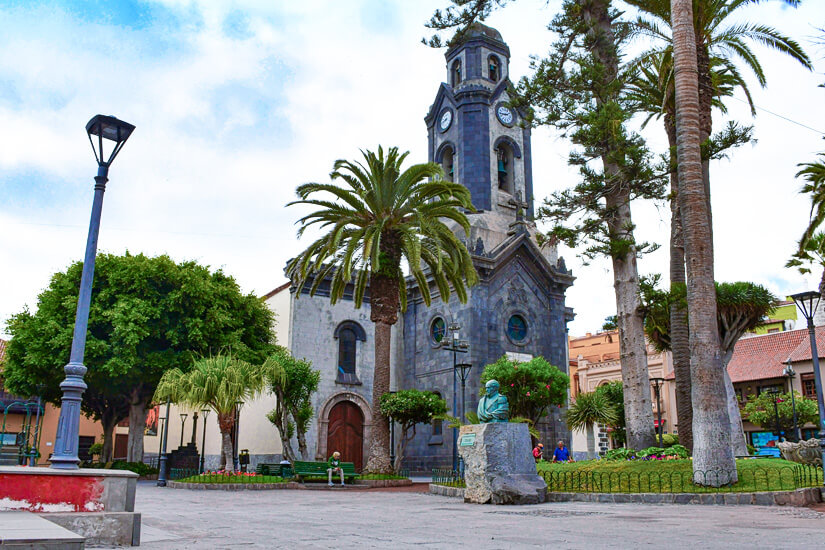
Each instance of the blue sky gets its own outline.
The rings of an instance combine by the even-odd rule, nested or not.
[[[411,160],[426,161],[426,130],[423,119],[445,73],[443,52],[419,44],[428,31],[422,25],[443,0],[251,1],[215,2],[191,0],[121,1],[6,1],[0,4],[0,269],[0,336],[4,318],[35,302],[52,273],[83,257],[95,167],[83,126],[96,113],[113,114],[138,126],[111,171],[104,205],[100,249],[109,252],[167,253],[178,259],[193,259],[233,274],[246,291],[264,293],[283,282],[283,264],[302,247],[293,236],[299,212],[284,208],[300,182],[325,181],[335,159],[357,157],[359,148],[396,145],[411,151]],[[761,111],[754,121],[757,140],[712,167],[717,279],[752,280],[783,294],[814,286],[817,276],[806,279],[783,267],[807,216],[805,199],[797,195],[796,163],[812,160],[825,146],[821,135]],[[797,10],[784,9],[778,1],[750,7],[747,16],[770,23],[803,43],[815,60],[817,74],[808,73],[757,47],[770,83],[765,91],[752,86],[757,106],[825,131],[824,89],[825,51],[811,43],[815,26],[825,26],[825,3],[810,1]],[[499,29],[511,48],[513,75],[527,75],[530,55],[545,53],[552,39],[546,28],[560,1],[521,0],[494,14],[487,23]],[[567,298],[578,314],[570,334],[597,330],[614,302],[607,261],[584,267],[573,250],[561,250],[578,279]],[[537,129],[532,142],[537,199],[575,183],[577,174],[566,165],[569,143],[548,129]],[[670,211],[650,204],[633,206],[640,239],[667,244]],[[639,262],[642,273],[667,272],[666,247]],[[644,132],[654,150],[662,151],[667,140],[655,122]],[[751,118],[743,103],[732,101],[728,118],[749,122]]]

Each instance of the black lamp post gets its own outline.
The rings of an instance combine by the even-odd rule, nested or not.
[[[167,400],[166,405],[165,421],[161,435],[161,445],[159,463],[159,471],[157,483],[157,486],[164,487],[167,485],[167,474],[168,458],[167,454],[168,432],[170,420],[170,400]]]
[[[779,416],[778,411],[778,405],[780,392],[776,389],[772,389],[767,392],[772,395],[775,412],[775,420],[777,440],[780,440],[782,435]]]
[[[69,363],[63,367],[66,377],[60,386],[63,393],[53,456],[50,460],[52,469],[77,469],[80,461],[78,457],[79,437],[79,423],[82,395],[87,386],[83,379],[87,369],[83,364],[95,262],[103,199],[109,167],[135,128],[134,126],[110,116],[96,115],[86,124],[86,130],[98,164],[98,173],[95,178],[94,195],[91,217],[81,278],[70,358]],[[114,142],[107,159],[104,150],[104,143]]]
[[[204,473],[205,463],[205,442],[207,427],[207,417],[210,410],[208,409],[202,409],[203,428],[202,445],[201,451],[200,464],[200,473]]]
[[[396,459],[395,450],[395,432],[394,428],[395,424],[395,420],[391,417],[389,417],[390,427],[390,460],[394,472],[395,470],[395,457]],[[394,394],[397,392],[392,390],[387,393]]]
[[[662,386],[664,382],[664,378],[658,377],[653,377],[655,378],[650,378],[650,382],[654,385],[655,396],[657,403],[658,431],[660,448],[663,446],[663,428],[661,410],[661,396],[660,391]]]
[[[460,336],[459,332],[462,326],[456,323],[450,323],[449,329],[451,337],[448,344],[442,344],[442,348],[453,353],[453,415],[458,417],[457,404],[457,353],[467,353],[469,350],[469,343],[465,340],[460,340]],[[457,449],[458,439],[458,428],[453,428],[452,470],[458,470],[458,453]],[[464,421],[460,417],[459,421]]]
[[[784,368],[783,373],[789,380],[789,389],[791,396],[793,416],[793,435],[794,441],[801,441],[801,435],[799,432],[797,412],[795,406],[795,400],[793,382],[796,374],[792,366],[790,359],[788,359],[786,363],[786,367]]]
[[[813,318],[820,301],[821,296],[819,292],[808,291],[791,296],[797,306],[802,312],[807,322],[807,326],[809,335],[817,398],[819,417],[819,431],[818,435],[823,459],[825,459],[825,403],[823,403],[823,390]]]
[[[184,429],[186,418],[188,417],[188,413],[180,413],[181,423],[180,443],[179,446],[182,447],[183,445]]]
[[[233,454],[234,452],[233,462],[235,471],[239,471],[239,451],[238,447],[239,433],[239,423],[240,413],[241,407],[245,404],[241,401],[236,401],[235,406],[235,424],[234,437]]]

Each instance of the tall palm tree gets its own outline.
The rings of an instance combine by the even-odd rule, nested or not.
[[[671,0],[671,24],[673,31],[674,79],[680,214],[682,219],[686,260],[688,314],[690,330],[690,345],[693,417],[693,459],[694,482],[724,485],[738,480],[729,429],[719,429],[729,426],[730,420],[726,405],[726,393],[716,314],[717,307],[714,282],[711,223],[707,197],[704,186],[702,166],[699,87],[696,36],[694,25],[692,0]],[[706,471],[718,471],[719,475],[707,477]]]
[[[748,88],[734,61],[737,59],[753,72],[762,88],[767,84],[761,65],[748,43],[755,42],[788,54],[807,68],[811,68],[810,60],[798,43],[768,26],[749,23],[729,25],[725,24],[737,10],[761,0],[694,0],[692,7],[697,55],[699,98],[700,141],[704,143],[710,138],[712,131],[712,108],[727,111],[720,97],[733,95],[733,88],[739,88],[744,92],[754,115],[755,111]],[[665,125],[671,148],[675,148],[675,126],[673,118],[663,111],[672,111],[672,89],[673,83],[672,62],[671,0],[624,0],[647,14],[637,19],[636,28],[658,39],[662,44],[641,57],[658,72],[658,90],[643,87],[642,92],[653,93],[650,98],[659,100],[658,107],[665,118]],[[677,403],[683,439],[688,447],[692,446],[692,413],[688,413],[690,387],[686,371],[689,335],[687,326],[683,326],[684,313],[674,307],[672,314],[674,361],[677,392]],[[685,283],[684,252],[678,202],[673,192],[670,275],[672,284],[679,285]],[[702,159],[702,170],[711,234],[710,246],[712,256],[712,217],[710,206],[709,158]],[[798,0],[784,0],[787,4],[796,5]],[[643,80],[651,80],[643,70]],[[672,184],[676,183],[672,174]]]
[[[298,288],[297,297],[304,285],[310,283],[310,294],[314,294],[324,280],[331,280],[330,299],[333,304],[343,297],[346,287],[352,285],[355,304],[359,308],[369,285],[370,313],[375,333],[375,351],[370,452],[366,467],[370,472],[387,473],[392,470],[389,454],[389,423],[380,410],[380,396],[389,391],[390,375],[391,328],[397,321],[399,308],[406,310],[407,295],[402,259],[416,282],[426,304],[431,301],[428,278],[432,278],[443,301],[447,302],[453,290],[462,302],[467,301],[467,286],[475,285],[478,279],[467,249],[446,222],[451,221],[469,235],[469,222],[463,211],[473,209],[469,190],[460,184],[445,180],[440,166],[434,163],[416,164],[402,171],[402,164],[409,153],[400,154],[395,146],[385,152],[380,146],[377,153],[362,151],[364,163],[337,160],[330,178],[343,184],[308,183],[297,187],[299,200],[289,203],[319,207],[300,219],[299,237],[312,225],[328,231],[290,262],[286,269]]]
[[[825,295],[825,233],[819,232],[807,239],[801,249],[796,252],[791,260],[786,265],[786,267],[798,267],[800,272],[804,274],[811,272],[811,266],[816,266],[823,269],[822,275],[820,280],[819,291],[821,295]]]
[[[618,414],[615,408],[603,393],[596,391],[594,392],[580,393],[569,407],[566,414],[566,420],[568,427],[572,430],[586,429],[588,458],[596,458],[594,424],[615,425],[618,421]]]
[[[160,381],[154,396],[156,402],[170,401],[196,410],[207,407],[215,411],[222,439],[222,461],[227,471],[234,471],[232,434],[234,429],[237,410],[237,403],[251,400],[263,390],[267,381],[267,369],[234,358],[229,354],[220,354],[215,356],[201,359],[195,362],[192,370],[184,372],[177,368],[165,372]]]
[[[642,126],[646,126],[652,118],[663,119],[670,150],[670,175],[671,191],[670,280],[672,289],[682,288],[685,284],[684,247],[678,203],[678,179],[676,171],[676,138],[672,46],[663,50],[644,55],[637,63],[635,74],[629,84],[627,97],[631,101],[635,111],[647,114]],[[687,322],[687,312],[679,301],[670,310],[671,346],[675,380],[677,410],[680,426],[680,440],[685,447],[692,451],[692,415],[689,348],[689,332]],[[755,112],[748,87],[730,61],[714,56],[711,60],[714,106],[723,112],[728,111],[720,98],[732,96],[735,89],[739,88],[745,93],[753,113]]]

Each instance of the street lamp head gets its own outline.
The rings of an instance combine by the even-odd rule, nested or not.
[[[649,379],[651,383],[658,387],[659,386],[664,383],[664,378],[660,377],[653,377]]]
[[[790,360],[787,360],[785,368],[784,366],[783,375],[789,378],[794,378],[796,374],[794,369],[793,368]]]
[[[100,115],[95,116],[87,123],[86,130],[96,158],[99,166],[108,168],[127,140],[135,128],[135,126],[112,116]],[[108,142],[113,142],[108,158],[105,153],[104,144],[104,139]]]
[[[818,307],[821,296],[820,292],[812,291],[807,291],[790,296],[801,311],[810,327],[812,324],[814,315]]]
[[[180,416],[183,421],[188,415],[188,413],[180,413]]]

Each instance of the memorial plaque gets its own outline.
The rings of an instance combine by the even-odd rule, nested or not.
[[[459,446],[465,447],[470,446],[475,446],[476,433],[469,433],[461,436],[459,443]]]

